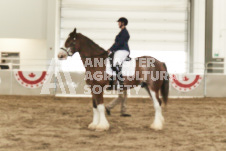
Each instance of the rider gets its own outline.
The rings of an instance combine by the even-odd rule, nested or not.
[[[128,20],[124,17],[120,17],[122,18],[119,18],[117,22],[118,22],[119,27],[121,30],[118,35],[117,35],[115,39],[115,43],[112,46],[108,51],[110,53],[114,53],[113,62],[113,66],[116,71],[118,81],[119,81],[120,86],[123,86],[123,80],[121,71],[123,62],[127,57],[130,53],[130,49],[129,48],[128,43],[130,36],[126,28],[127,23],[128,25]]]

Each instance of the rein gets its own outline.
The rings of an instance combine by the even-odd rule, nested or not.
[[[84,56],[80,55],[81,58],[88,58],[101,56],[109,53],[106,51],[103,52],[103,53],[93,56]],[[64,50],[67,54],[68,56],[72,56],[73,54],[70,53],[67,49],[63,48],[60,49]],[[79,51],[78,51],[79,53],[81,52]]]
[[[104,51],[103,53],[93,56],[84,56],[80,55],[81,58],[85,58],[98,57],[106,54],[107,52],[108,51]],[[78,52],[80,52],[79,50]]]
[[[79,50],[75,50],[75,52],[79,52],[81,58],[88,58],[97,57],[107,54],[108,56],[108,52],[106,51],[105,51],[102,53],[97,55],[91,56],[83,56],[81,55],[81,51]],[[70,49],[60,48],[63,50],[67,53],[68,56],[73,56],[74,53],[71,52]],[[74,46],[75,47],[76,42],[76,38],[73,38],[73,42],[72,43]]]

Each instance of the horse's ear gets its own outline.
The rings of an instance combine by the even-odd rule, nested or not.
[[[75,27],[73,33],[76,34],[76,29]]]

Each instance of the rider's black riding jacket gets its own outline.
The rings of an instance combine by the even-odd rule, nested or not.
[[[118,50],[125,50],[130,52],[130,50],[128,44],[128,43],[130,36],[126,28],[122,29],[116,37],[115,40],[115,42],[109,50],[112,52],[116,52]]]

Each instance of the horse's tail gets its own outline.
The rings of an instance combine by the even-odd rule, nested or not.
[[[163,65],[165,67],[166,73],[167,74],[163,80],[163,83],[161,87],[161,93],[163,98],[163,102],[166,104],[167,104],[169,92],[169,75],[167,71],[167,68],[164,62]]]

